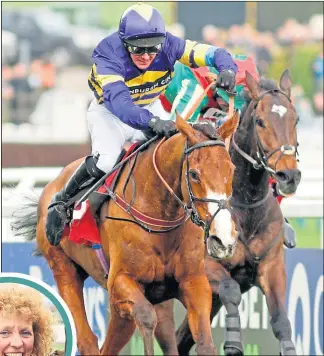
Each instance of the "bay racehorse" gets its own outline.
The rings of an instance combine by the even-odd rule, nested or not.
[[[71,311],[76,326],[78,348],[82,355],[117,355],[126,344],[137,326],[143,336],[145,355],[153,355],[153,340],[157,319],[153,305],[171,298],[178,298],[187,309],[190,329],[197,346],[197,353],[203,355],[216,353],[212,338],[209,319],[211,310],[211,289],[205,274],[204,257],[204,240],[214,239],[218,250],[212,253],[219,258],[232,256],[237,240],[237,233],[227,204],[232,192],[232,182],[234,167],[223,141],[232,134],[238,123],[239,116],[236,112],[212,140],[177,116],[176,125],[180,132],[166,141],[161,140],[139,154],[130,165],[125,166],[116,187],[115,194],[125,197],[128,204],[153,220],[160,222],[161,228],[141,224],[112,201],[104,203],[100,211],[100,222],[99,227],[103,252],[110,265],[108,281],[93,249],[84,245],[76,245],[65,236],[58,247],[50,245],[46,237],[45,228],[48,207],[54,194],[61,189],[82,160],[78,160],[65,168],[60,175],[45,187],[38,202],[31,205],[33,211],[24,210],[22,215],[13,221],[13,229],[30,240],[36,236],[38,250],[46,259],[52,271],[60,293]],[[111,318],[106,339],[100,351],[96,337],[90,328],[86,318],[83,296],[84,281],[89,275],[109,292]],[[178,221],[177,228],[166,229],[164,224]]]
[[[236,167],[233,182],[233,193],[231,201],[232,213],[239,235],[239,240],[233,257],[217,261],[209,256],[217,252],[212,239],[207,243],[208,254],[205,259],[206,273],[212,289],[213,296],[211,321],[223,304],[227,312],[224,350],[226,355],[243,355],[243,349],[238,306],[241,300],[241,294],[247,291],[253,286],[258,286],[265,295],[271,319],[271,324],[275,337],[280,341],[280,351],[282,355],[296,355],[296,351],[291,339],[291,326],[285,310],[286,277],[283,242],[283,218],[280,208],[269,187],[269,175],[277,180],[279,193],[285,196],[294,195],[301,178],[301,173],[297,168],[297,138],[296,127],[298,117],[290,98],[291,80],[289,72],[285,70],[280,79],[280,87],[274,82],[268,79],[262,79],[259,84],[246,72],[246,80],[250,95],[249,101],[246,105],[241,122],[231,141],[230,152],[232,160]],[[156,330],[157,338],[165,354],[188,354],[194,342],[188,326],[188,317],[184,320],[174,336],[173,309],[172,300],[156,306],[159,323]]]

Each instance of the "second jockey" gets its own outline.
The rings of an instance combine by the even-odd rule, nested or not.
[[[47,238],[52,245],[58,245],[62,237],[65,225],[70,220],[66,203],[79,192],[85,185],[101,178],[104,174],[112,169],[126,141],[132,142],[141,140],[146,138],[144,131],[149,130],[154,133],[168,138],[176,132],[176,126],[169,113],[165,111],[159,99],[160,94],[166,89],[172,78],[176,60],[189,67],[209,66],[216,68],[219,73],[216,84],[222,89],[230,91],[234,89],[237,66],[232,57],[225,49],[203,44],[188,40],[183,40],[166,31],[163,19],[158,11],[149,5],[140,3],[127,8],[121,17],[118,31],[103,39],[94,50],[92,57],[94,62],[88,79],[89,87],[93,91],[95,98],[89,106],[87,117],[92,146],[92,154],[99,152],[99,159],[95,155],[87,157],[75,172],[61,191],[55,194],[49,207],[46,228]]]
[[[216,67],[207,66],[209,67],[190,68],[179,62],[176,62],[174,76],[170,84],[160,98],[166,111],[171,112],[171,119],[175,120],[175,111],[178,111],[184,118],[203,91],[211,83],[206,76],[210,73],[218,75],[219,73]],[[206,112],[207,116],[210,111],[210,115],[225,114],[227,110],[229,101],[229,94],[224,90],[216,86],[208,91],[194,112],[187,121],[190,122],[195,122],[201,117],[203,112]],[[240,96],[241,91],[246,88],[245,77],[246,69],[254,78],[258,82],[260,78],[254,60],[250,57],[242,55],[233,55],[234,62],[236,63],[238,69],[236,75],[236,83],[235,90],[237,94],[234,98],[234,108],[240,110],[246,101]],[[212,110],[217,107],[218,111]]]

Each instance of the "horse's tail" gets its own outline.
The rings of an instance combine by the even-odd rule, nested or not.
[[[15,236],[19,236],[24,237],[24,239],[28,241],[32,241],[36,239],[36,231],[38,216],[38,205],[39,197],[36,195],[32,196],[25,196],[24,199],[25,200],[20,206],[13,214],[11,224],[11,229],[14,235]],[[33,253],[33,255],[38,256],[42,255],[40,251],[36,248]]]

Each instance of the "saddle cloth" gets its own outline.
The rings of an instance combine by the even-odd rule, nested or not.
[[[73,217],[69,225],[66,229],[64,236],[68,235],[68,239],[78,244],[85,244],[91,246],[94,244],[100,244],[100,236],[98,227],[96,219],[93,214],[93,209],[91,209],[92,202],[91,201],[91,194],[88,199],[84,201],[81,205],[74,209],[73,210]],[[123,168],[121,167],[108,176],[103,184],[95,192],[102,193],[107,193],[107,187],[113,189],[118,179],[119,175]],[[116,164],[123,160],[135,150],[139,145],[139,143],[133,143],[124,155],[120,156],[116,163]],[[105,199],[101,200],[101,204],[105,201],[109,199],[109,196],[104,195]],[[87,190],[91,188],[88,186]]]

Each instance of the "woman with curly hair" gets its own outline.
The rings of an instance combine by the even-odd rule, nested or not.
[[[52,313],[44,302],[43,296],[38,292],[31,288],[14,284],[0,286],[0,356],[46,356],[51,354],[53,342],[53,333],[52,326],[54,321]]]

